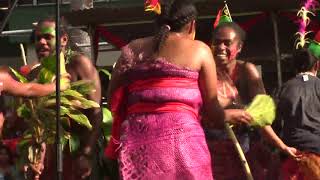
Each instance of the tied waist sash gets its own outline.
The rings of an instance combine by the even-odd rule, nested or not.
[[[139,91],[147,89],[173,87],[193,89],[197,89],[199,88],[197,79],[184,78],[180,77],[169,77],[165,78],[152,78],[144,80],[139,80],[134,82],[126,87],[122,86],[118,88],[113,92],[111,100],[111,110],[113,117],[113,122],[111,132],[111,138],[109,143],[105,151],[105,155],[111,159],[115,159],[119,156],[117,151],[120,147],[120,141],[119,143],[120,135],[120,129],[121,125],[125,118],[129,114],[137,113],[160,112],[186,112],[191,114],[198,118],[198,112],[194,108],[187,104],[179,102],[150,103],[141,102],[134,104],[129,107],[126,107],[126,98],[127,94],[135,91]]]
[[[128,109],[127,114],[139,113],[158,112],[174,112],[176,111],[181,112],[185,112],[193,114],[196,117],[198,117],[198,112],[192,107],[191,106],[184,103],[174,102],[167,102],[165,103],[160,103],[162,104],[156,103],[137,103],[133,105],[131,105]]]

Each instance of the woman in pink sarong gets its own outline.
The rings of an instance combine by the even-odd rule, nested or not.
[[[200,41],[195,41],[195,22],[197,11],[193,4],[185,0],[177,0],[170,3],[161,5],[162,13],[156,17],[156,22],[159,26],[159,32],[153,37],[149,37],[136,40],[125,46],[114,70],[109,90],[110,104],[114,119],[112,130],[112,138],[104,154],[110,158],[117,158],[119,162],[121,179],[181,179],[185,180],[194,179],[203,179],[208,180],[212,179],[211,160],[203,130],[200,124],[199,113],[203,103],[205,109],[213,124],[223,125],[224,113],[219,104],[217,98],[216,81],[217,81],[214,61],[209,47]],[[247,118],[247,114],[240,110],[238,118]],[[229,117],[226,112],[226,120],[231,120],[236,117]]]

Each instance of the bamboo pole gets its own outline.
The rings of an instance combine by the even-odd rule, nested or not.
[[[229,136],[235,147],[237,151],[246,175],[247,179],[248,180],[254,180],[248,163],[243,152],[241,147],[235,135],[235,134],[232,129],[230,124],[229,123],[225,123],[225,128]]]
[[[20,46],[21,56],[23,61],[23,65],[27,65],[27,63],[25,51],[24,47],[22,43],[20,43],[19,46]]]

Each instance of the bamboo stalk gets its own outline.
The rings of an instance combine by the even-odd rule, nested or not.
[[[234,132],[231,127],[229,123],[225,123],[225,128],[236,149],[238,153],[240,159],[242,163],[241,163],[244,169],[247,179],[248,180],[253,180],[253,178],[249,165],[247,161],[240,145],[236,137]]]
[[[18,44],[20,45],[21,54],[23,61],[23,65],[27,65],[27,63],[25,51],[24,47],[22,43]]]

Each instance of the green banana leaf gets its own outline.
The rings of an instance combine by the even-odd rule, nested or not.
[[[19,82],[25,83],[28,82],[27,78],[26,78],[18,72],[12,68],[10,67],[9,67],[12,73],[17,77]]]
[[[71,112],[67,113],[68,118],[69,117],[79,124],[84,126],[91,130],[92,129],[92,125],[90,123],[89,119],[80,111],[76,109],[70,109],[70,111]]]
[[[81,80],[79,81],[73,82],[69,85],[71,85],[71,90],[74,90],[80,93],[80,94],[87,95],[91,93],[94,88],[94,86],[93,82],[92,82],[85,80]]]
[[[49,83],[53,82],[53,81],[55,77],[55,73],[43,67],[40,71],[38,79],[38,83],[45,84],[45,83]]]
[[[56,104],[56,93],[51,94],[43,97],[41,97],[30,99],[25,103],[20,101],[20,107],[16,109],[19,116],[24,118],[28,123],[31,126],[24,132],[25,136],[29,136],[35,142],[31,145],[25,140],[21,147],[22,157],[31,157],[29,158],[24,158],[25,163],[30,163],[30,159],[39,158],[34,156],[34,153],[38,154],[37,149],[39,145],[43,142],[47,144],[53,144],[55,140],[56,129],[55,124],[56,112],[54,108]],[[84,126],[91,130],[92,126],[86,115],[80,111],[84,109],[95,108],[101,107],[96,102],[86,99],[85,96],[91,93],[94,88],[93,82],[87,81],[79,81],[70,83],[71,87],[61,93],[61,101],[60,112],[62,128],[62,132],[63,134],[60,140],[64,148],[68,142],[70,152],[73,153],[79,149],[80,143],[80,138],[70,132],[70,126],[72,120],[82,126]],[[36,80],[41,83],[51,83],[55,77],[55,57],[51,55],[51,57],[43,59],[40,67],[40,71]],[[10,67],[13,74],[18,78],[20,82],[29,82],[26,78]],[[65,67],[64,58],[61,58],[61,74],[65,73]]]
[[[83,97],[83,94],[80,93],[75,90],[69,89],[66,90],[62,92],[61,91],[61,96],[69,96],[77,98],[78,97]]]
[[[110,110],[104,107],[102,109],[103,117],[102,124],[103,134],[106,140],[109,141],[111,136],[111,132],[112,122],[113,118]]]
[[[31,118],[31,111],[27,106],[26,104],[22,104],[19,108],[18,106],[17,113],[18,117],[29,119]]]
[[[76,153],[80,146],[80,140],[78,136],[74,134],[71,134],[68,143],[69,141],[69,149],[72,154]]]
[[[108,70],[104,69],[99,69],[99,72],[101,72],[108,77],[109,80],[111,80],[111,74]]]

